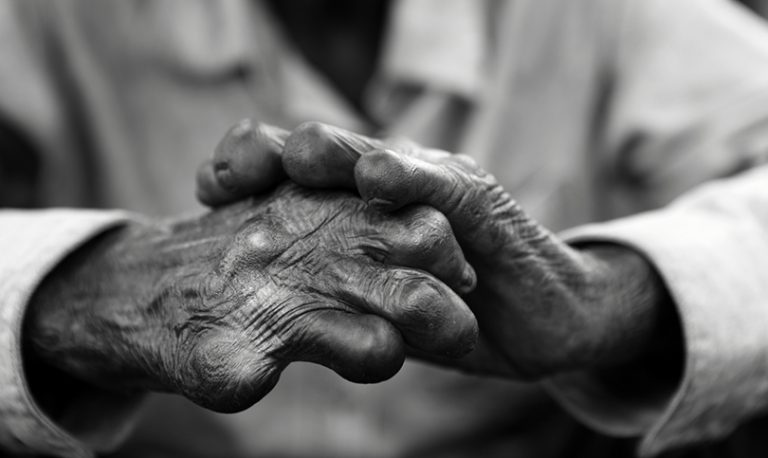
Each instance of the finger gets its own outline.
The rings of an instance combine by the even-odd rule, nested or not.
[[[401,333],[405,342],[412,347],[432,353],[455,357],[461,356],[471,350],[477,337],[477,324],[474,316],[465,303],[449,288],[427,273],[413,269],[389,267],[376,263],[365,264],[350,258],[341,257],[330,263],[328,284],[336,285],[336,295],[362,311],[380,316],[394,324]]]
[[[355,181],[360,194],[363,199],[379,208],[394,210],[416,202],[430,205],[434,203],[436,208],[452,210],[463,196],[460,184],[454,175],[449,175],[442,164],[436,164],[406,155],[401,154],[389,149],[377,149],[371,151],[355,165]]]
[[[231,193],[219,185],[214,172],[212,160],[207,160],[198,168],[196,176],[196,198],[203,204],[212,207],[220,206],[230,202],[234,199]]]
[[[451,229],[450,224],[445,216],[433,208],[421,205],[411,205],[379,222],[375,226],[380,232],[384,245],[383,250],[375,246],[370,247],[369,254],[379,262],[390,265],[416,268],[430,273],[460,294],[470,293],[476,287],[476,275],[474,270],[466,260],[460,246]]]
[[[230,129],[215,149],[212,163],[215,189],[211,189],[204,196],[212,195],[218,197],[215,204],[229,203],[251,195],[258,194],[270,189],[280,182],[284,181],[286,176],[282,168],[281,152],[288,132],[279,128],[245,119]]]
[[[293,361],[303,361],[316,363],[328,367],[349,381],[360,383],[370,383],[379,382],[390,378],[398,372],[404,362],[405,348],[402,337],[392,324],[379,316],[329,309],[308,314],[301,341],[289,349],[288,358]]]
[[[318,122],[309,122],[303,124],[293,131],[286,141],[283,153],[283,167],[290,178],[297,183],[307,187],[324,188],[338,188],[355,189],[354,172],[355,164],[361,156],[372,150],[386,147],[402,154],[413,155],[429,161],[438,162],[447,159],[451,154],[444,151],[420,147],[417,143],[402,137],[390,137],[384,140],[377,139]]]
[[[484,173],[469,160],[460,156],[440,163],[429,162],[413,156],[404,155],[390,150],[373,150],[358,161],[355,170],[356,183],[361,196],[372,206],[389,211],[415,203],[429,205],[446,215],[458,237],[464,240],[470,238],[474,241],[473,248],[483,251],[497,249],[503,241],[502,236],[508,222],[514,223],[515,218],[520,215],[517,205],[503,190],[490,175]]]
[[[283,167],[288,175],[294,182],[308,187],[323,188],[339,188],[354,189],[354,167],[360,155],[372,149],[383,146],[380,141],[352,133],[342,129],[316,122],[309,122],[301,125],[290,134],[286,141],[283,156]]]

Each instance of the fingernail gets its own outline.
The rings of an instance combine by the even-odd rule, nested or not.
[[[385,210],[392,207],[394,203],[392,201],[385,199],[375,197],[370,199],[366,203],[370,206],[380,210]]]
[[[214,175],[220,187],[229,192],[235,191],[232,181],[232,170],[227,161],[222,160],[220,161],[215,161],[213,165]]]

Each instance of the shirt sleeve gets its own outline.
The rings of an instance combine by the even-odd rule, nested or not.
[[[575,415],[600,430],[619,435],[643,435],[640,450],[643,455],[652,455],[672,447],[724,437],[740,424],[768,408],[768,234],[768,166],[763,166],[739,177],[710,183],[683,197],[664,209],[606,223],[581,227],[564,234],[568,242],[600,241],[622,244],[641,252],[651,260],[666,283],[680,315],[685,339],[686,360],[683,379],[674,394],[647,398],[620,399],[587,374],[567,374],[549,383],[555,394]]]
[[[26,306],[34,290],[52,268],[76,248],[94,236],[125,221],[129,217],[123,212],[56,209],[38,211],[0,210],[0,330],[0,447],[9,451],[67,457],[91,457],[93,453],[113,446],[126,435],[139,405],[138,400],[94,391],[71,401],[71,407],[59,418],[50,418],[32,396],[25,375],[21,350],[21,333]]]
[[[668,287],[681,318],[687,356],[682,380],[674,393],[632,393],[632,399],[615,394],[586,373],[562,375],[546,383],[550,391],[573,414],[598,430],[614,435],[641,435],[640,454],[650,456],[675,447],[726,437],[736,426],[768,408],[768,193],[768,137],[768,28],[756,17],[730,2],[718,0],[626,0],[611,60],[613,81],[604,124],[599,129],[608,169],[617,171],[626,186],[617,191],[627,203],[619,210],[630,214],[640,209],[660,209],[604,223],[577,228],[562,234],[571,243],[601,241],[622,244],[643,253],[656,267]]]

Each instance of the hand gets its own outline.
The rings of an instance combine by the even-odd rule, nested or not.
[[[676,327],[673,307],[669,306],[665,288],[649,263],[634,251],[616,245],[568,246],[529,217],[491,175],[480,169],[469,157],[421,148],[411,142],[375,140],[317,123],[307,123],[284,138],[283,164],[289,177],[296,182],[309,187],[356,189],[371,206],[387,211],[396,211],[415,203],[426,204],[444,213],[478,276],[478,287],[466,300],[477,317],[481,334],[479,344],[475,351],[460,361],[441,361],[476,371],[526,379],[538,379],[567,371],[588,369],[607,370],[628,365],[662,351],[679,362],[679,331]],[[220,161],[234,163],[226,158],[239,157],[256,164],[262,159],[258,149],[241,149],[242,142],[224,140],[218,156]],[[238,134],[264,128],[250,124]],[[242,183],[249,182],[248,173],[238,173]],[[279,157],[279,146],[272,157]],[[421,354],[429,359],[442,359]]]
[[[310,193],[288,183],[263,199],[244,201],[191,220],[162,223],[139,222],[105,235],[73,254],[48,277],[33,298],[27,319],[26,340],[36,357],[76,377],[106,388],[128,390],[157,390],[181,393],[199,404],[218,411],[236,411],[249,407],[273,387],[282,371],[291,361],[307,361],[325,365],[353,382],[375,382],[391,377],[402,365],[405,346],[447,357],[461,355],[472,349],[477,333],[475,319],[461,299],[438,279],[462,292],[473,287],[474,278],[442,214],[421,205],[385,216],[347,193]]]

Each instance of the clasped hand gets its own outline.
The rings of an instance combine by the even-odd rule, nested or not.
[[[377,382],[393,376],[403,363],[406,348],[450,358],[464,354],[473,347],[477,334],[476,320],[457,294],[474,288],[475,274],[466,262],[443,214],[425,206],[415,206],[387,215],[347,192],[315,193],[288,182],[264,197],[250,198],[190,220],[155,223],[142,220],[104,235],[73,255],[50,276],[35,295],[27,322],[27,337],[38,358],[78,378],[112,390],[158,390],[182,394],[201,405],[219,411],[239,411],[255,403],[275,385],[282,370],[292,361],[307,361],[325,365],[353,382]]]
[[[476,348],[460,360],[414,349],[413,355],[470,371],[528,380],[537,380],[570,371],[624,372],[629,366],[651,372],[662,359],[670,359],[670,367],[681,367],[679,336],[674,309],[654,268],[638,253],[626,247],[605,243],[571,247],[530,217],[490,174],[481,169],[470,157],[424,148],[402,139],[378,140],[319,123],[306,123],[290,133],[245,121],[234,127],[223,140],[211,161],[201,167],[198,177],[198,195],[203,202],[214,206],[268,189],[285,174],[294,182],[312,189],[347,189],[359,194],[368,206],[393,215],[414,205],[426,205],[443,213],[477,276],[477,287],[464,298],[478,321],[480,335]]]
[[[533,381],[567,371],[621,367],[649,355],[668,342],[663,287],[651,266],[635,252],[610,246],[570,247],[529,217],[497,182],[467,157],[423,148],[403,140],[380,141],[313,122],[289,132],[244,121],[229,131],[198,175],[198,197],[215,209],[196,219],[160,222],[137,220],[86,245],[60,265],[39,288],[31,304],[25,333],[34,357],[75,377],[109,389],[169,391],[182,394],[203,406],[223,412],[246,409],[270,391],[289,362],[306,361],[322,364],[354,382],[377,382],[397,373],[406,354],[480,373]]]

